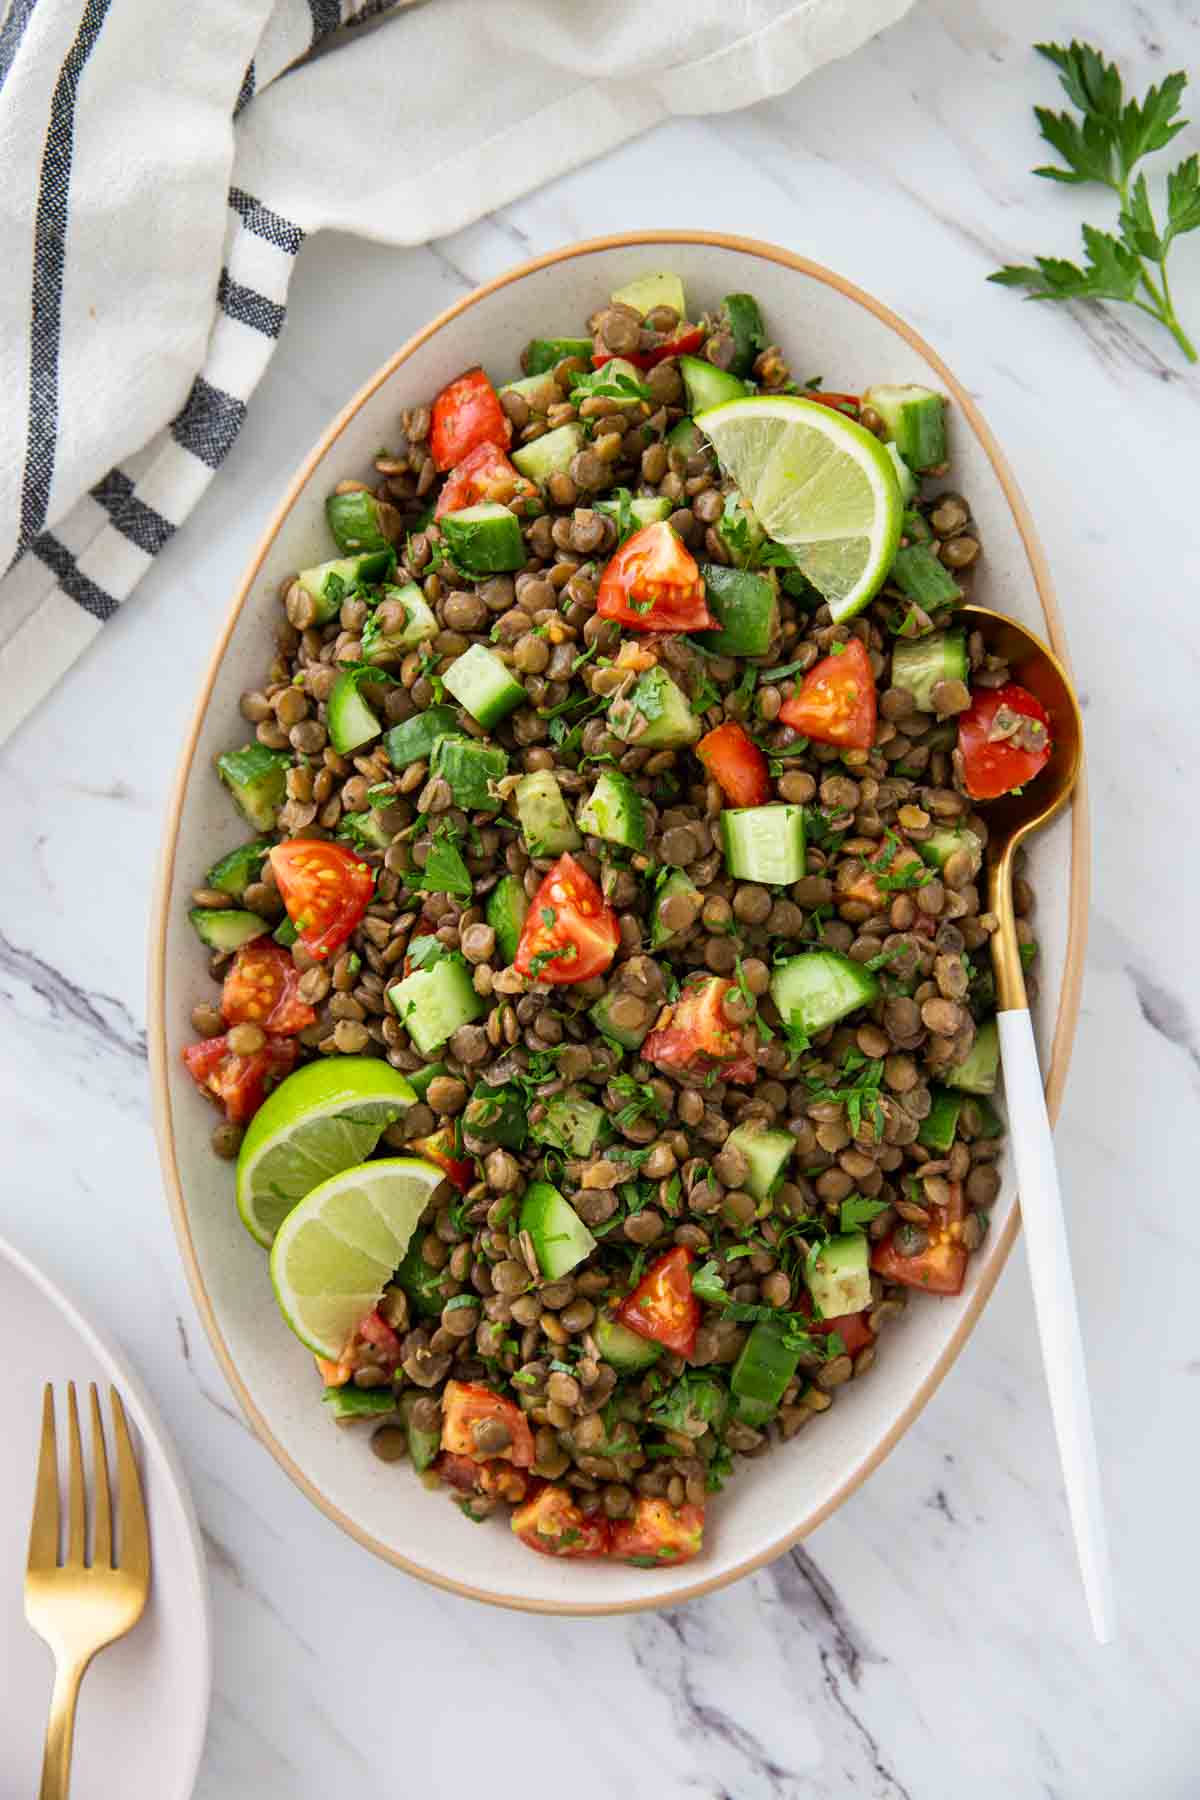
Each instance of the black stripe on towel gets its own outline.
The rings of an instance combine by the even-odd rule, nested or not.
[[[312,47],[316,47],[322,40],[341,26],[341,11],[340,0],[308,0],[309,8],[312,21]]]
[[[235,441],[246,414],[246,404],[212,385],[197,375],[184,407],[169,428],[176,442],[214,470],[218,468]]]
[[[255,64],[253,60],[247,66],[235,105],[233,115],[235,120],[254,97],[256,90],[256,73]]]
[[[285,308],[260,293],[233,280],[226,269],[222,269],[218,286],[218,305],[230,317],[275,340],[279,337],[286,315]]]
[[[65,264],[76,99],[83,70],[97,43],[111,0],[87,0],[76,38],[61,66],[51,101],[35,219],[31,322],[29,417],[22,489],[20,547],[24,548],[37,534],[45,522],[56,457],[62,296]]]
[[[228,199],[229,205],[240,217],[244,226],[254,234],[289,254],[296,256],[305,238],[303,230],[272,210],[266,207],[254,197],[235,187],[230,187]]]
[[[51,533],[43,532],[33,542],[34,553],[54,574],[63,590],[85,610],[100,621],[108,620],[119,608],[119,602],[78,570],[75,558],[62,542]]]
[[[113,469],[91,491],[91,496],[108,512],[112,525],[136,546],[150,556],[156,556],[176,530],[175,524],[137,498],[132,479],[119,469]]]
[[[14,62],[27,26],[38,0],[11,0],[10,7],[0,26],[0,90],[2,90]]]

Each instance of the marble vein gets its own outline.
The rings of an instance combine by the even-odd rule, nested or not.
[[[2,989],[5,1000],[14,1001],[17,988],[25,988],[43,1002],[56,1024],[77,1026],[108,1051],[143,1062],[147,1059],[146,1031],[137,1022],[125,1001],[113,996],[85,989],[33,951],[21,949],[0,933],[0,980],[13,984]]]

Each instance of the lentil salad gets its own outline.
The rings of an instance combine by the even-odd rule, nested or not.
[[[195,1009],[189,1068],[227,1115],[213,1135],[218,1154],[238,1157],[246,1124],[299,1063],[375,1058],[408,1078],[414,1096],[378,1139],[383,1156],[416,1155],[445,1173],[393,1278],[323,1377],[334,1417],[373,1419],[372,1448],[450,1486],[472,1519],[513,1504],[513,1528],[535,1550],[662,1563],[700,1550],[706,1502],[733,1463],[803,1429],[875,1361],[878,1334],[913,1289],[956,1294],[999,1187],[995,1032],[979,871],[988,828],[976,804],[1033,776],[1047,755],[1047,722],[953,618],[980,550],[966,500],[947,489],[943,399],[912,388],[832,395],[797,385],[747,295],[690,325],[672,277],[613,296],[577,338],[532,341],[521,378],[497,389],[476,369],[403,417],[403,449],[377,457],[374,483],[342,482],[326,508],[339,557],[285,582],[277,655],[262,686],[242,696],[256,742],[220,758],[220,774],[259,836],[215,865],[192,910],[222,996]],[[891,447],[904,522],[881,589],[839,617],[787,546],[772,542],[695,419],[737,396],[799,395]],[[1018,881],[1019,936],[1033,956],[1028,885]]]

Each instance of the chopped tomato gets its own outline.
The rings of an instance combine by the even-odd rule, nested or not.
[[[402,1354],[401,1340],[395,1331],[375,1308],[361,1320],[358,1327],[358,1336],[380,1353],[378,1360],[395,1368],[400,1363]]]
[[[476,445],[453,469],[443,487],[435,509],[435,518],[483,502],[507,503],[518,497],[533,497],[537,492],[535,485],[519,474],[502,448],[489,440]]]
[[[476,366],[444,387],[433,402],[430,438],[430,449],[437,469],[442,472],[455,468],[480,444],[489,443],[505,450],[510,442],[512,429],[493,387],[483,369]]]
[[[454,1156],[455,1138],[453,1128],[446,1127],[428,1136],[410,1141],[408,1149],[444,1170],[448,1179],[462,1192],[472,1185],[475,1179],[474,1163],[471,1159]]]
[[[823,404],[841,412],[852,418],[857,419],[861,409],[861,401],[859,396],[852,394],[807,390],[803,398]]]
[[[514,1505],[524,1502],[530,1490],[531,1478],[523,1471],[517,1470],[507,1463],[496,1461],[477,1462],[468,1457],[442,1452],[434,1460],[432,1467],[442,1480],[462,1492],[493,1496]]]
[[[778,716],[780,721],[815,741],[868,750],[874,742],[876,726],[876,687],[868,655],[860,639],[851,637],[840,653],[820,660],[806,675],[797,691],[783,704]]]
[[[717,625],[706,605],[704,583],[697,564],[667,520],[645,526],[628,538],[608,562],[601,580],[597,601],[598,614],[642,631],[687,632],[711,628]]]
[[[229,1051],[227,1036],[221,1035],[189,1046],[182,1052],[185,1066],[203,1092],[223,1107],[229,1121],[236,1124],[247,1123],[265,1099],[268,1090],[290,1072],[296,1061],[297,1049],[293,1040],[270,1036],[262,1049],[249,1055]]]
[[[676,1246],[656,1260],[633,1290],[616,1309],[616,1320],[638,1335],[658,1342],[686,1357],[693,1352],[701,1311],[700,1304],[693,1292],[691,1279],[692,1251],[685,1246]]]
[[[996,689],[974,690],[970,709],[958,716],[958,742],[962,758],[964,782],[969,795],[978,800],[992,800],[1026,784],[1040,773],[1051,755],[1050,716],[1038,698],[1020,685],[1010,682]]]
[[[569,853],[564,853],[547,873],[533,897],[521,934],[514,963],[517,972],[554,985],[569,985],[588,980],[605,972],[612,962],[621,938],[616,912],[604,900],[598,886]]]
[[[676,1510],[663,1498],[644,1496],[638,1500],[632,1517],[618,1521],[613,1525],[611,1555],[640,1567],[656,1567],[684,1562],[696,1556],[702,1548],[705,1513],[704,1506],[687,1503]]]
[[[868,1324],[866,1311],[829,1318],[814,1322],[811,1328],[815,1334],[827,1335],[835,1332],[841,1337],[847,1354],[853,1356],[866,1346],[874,1341],[874,1333]]]
[[[278,945],[255,940],[239,949],[223,983],[220,1009],[226,1024],[253,1023],[274,1035],[291,1036],[314,1024],[317,1015],[314,1009],[299,998],[300,975],[290,955]]]
[[[542,1554],[563,1557],[599,1557],[608,1554],[611,1528],[603,1515],[585,1515],[567,1488],[549,1484],[512,1514],[511,1528],[526,1546]]]
[[[530,1468],[534,1460],[534,1444],[531,1430],[524,1413],[513,1403],[480,1384],[451,1380],[446,1383],[443,1396],[442,1449],[454,1455],[472,1457],[475,1461],[502,1460],[521,1468]],[[507,1428],[510,1440],[508,1446],[499,1450],[479,1449],[473,1428],[485,1421],[498,1421]]]
[[[965,1211],[962,1182],[950,1182],[950,1199],[945,1207],[935,1206],[929,1209],[933,1215],[929,1227],[929,1243],[926,1249],[911,1257],[902,1256],[895,1245],[896,1230],[875,1246],[871,1258],[872,1268],[885,1279],[939,1294],[957,1295],[962,1289],[968,1255],[962,1241],[962,1223]]]
[[[722,1008],[725,996],[736,989],[736,984],[719,976],[709,976],[685,986],[669,1011],[668,1022],[649,1033],[642,1046],[640,1056],[666,1071],[702,1072],[710,1068],[716,1069],[725,1080],[743,1083],[754,1082],[757,1067],[745,1044],[744,1028],[730,1024]]]
[[[339,844],[319,839],[292,839],[271,849],[269,858],[285,907],[303,945],[314,958],[323,958],[349,938],[363,916],[374,892],[374,873],[352,852]]]
[[[767,802],[770,793],[767,759],[739,722],[730,720],[705,735],[696,746],[696,754],[734,807],[757,807]]]
[[[644,371],[668,358],[694,353],[700,349],[704,341],[704,333],[702,327],[689,325],[685,320],[676,329],[671,338],[649,350],[622,354],[621,359]],[[599,368],[613,359],[616,353],[601,351],[593,354],[592,361],[594,368]]]

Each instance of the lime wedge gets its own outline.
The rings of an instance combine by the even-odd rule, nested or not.
[[[320,1185],[292,1210],[277,1233],[269,1262],[278,1304],[289,1327],[315,1354],[336,1362],[361,1319],[376,1306],[385,1286],[403,1258],[423,1209],[445,1178],[443,1170],[414,1158],[380,1159],[346,1169]]]
[[[861,611],[883,583],[899,544],[902,504],[897,477],[885,447],[870,432],[834,409],[799,397],[762,395],[728,402],[700,413],[695,422],[711,441],[723,470],[733,477],[771,538],[789,550],[796,566],[826,599],[835,621]]]
[[[337,1172],[362,1162],[375,1148],[383,1132],[417,1097],[407,1081],[380,1058],[330,1057],[297,1069],[272,1092],[251,1121],[241,1146],[237,1167],[237,1205],[245,1226],[260,1244],[269,1249],[283,1220],[305,1195]]]

